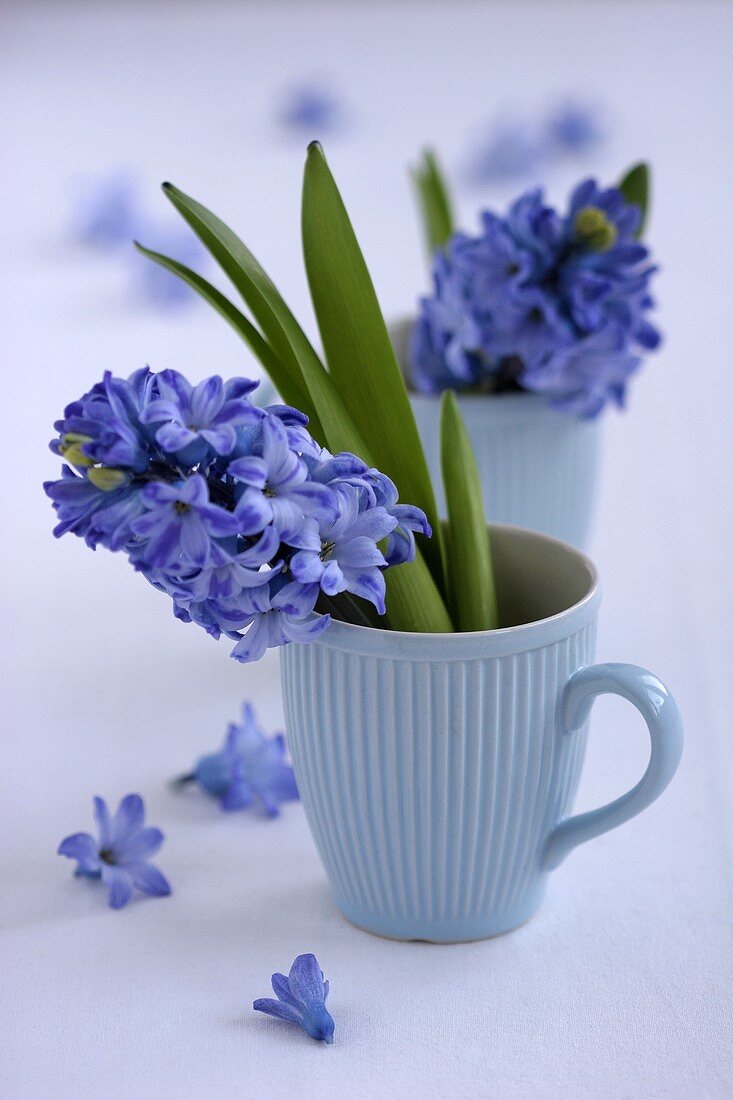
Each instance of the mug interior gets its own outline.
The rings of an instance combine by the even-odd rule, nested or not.
[[[581,553],[561,541],[528,530],[492,525],[490,529],[492,558],[494,569],[501,628],[508,628],[540,621],[562,613],[585,599],[597,583],[595,571],[589,560]]]

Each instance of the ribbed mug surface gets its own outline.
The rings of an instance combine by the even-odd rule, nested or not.
[[[585,726],[561,737],[556,714],[570,674],[593,661],[599,592],[589,562],[568,547],[528,532],[491,528],[497,574],[521,571],[538,546],[555,548],[547,559],[551,582],[579,595],[574,607],[529,625],[475,634],[417,635],[371,629],[334,622],[315,644],[286,646],[282,656],[282,676],[288,737],[301,797],[338,906],[351,922],[370,931],[397,938],[458,942],[503,932],[527,920],[540,904],[546,877],[540,866],[541,849],[552,828],[569,810],[577,788],[585,747]],[[587,579],[558,580],[564,555],[588,566]]]
[[[595,507],[601,450],[601,419],[585,420],[549,407],[546,399],[539,395],[510,393],[498,396],[484,395],[456,395],[474,451],[482,483],[485,511],[489,521],[542,531],[582,549],[587,544]],[[446,514],[440,467],[439,416],[440,403],[438,397],[412,394],[410,399],[432,478],[440,514]]]
[[[475,453],[483,489],[485,514],[491,522],[541,531],[581,549],[587,545],[595,508],[601,457],[602,419],[588,420],[551,408],[545,396],[529,393],[507,393],[499,395],[455,394]],[[446,515],[440,460],[440,396],[411,393],[410,399],[433,482],[440,516]],[[390,336],[403,373],[409,378],[408,348],[412,319],[404,318],[390,325]]]

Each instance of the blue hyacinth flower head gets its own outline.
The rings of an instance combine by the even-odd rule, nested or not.
[[[241,722],[228,725],[224,747],[218,752],[202,757],[191,775],[183,777],[184,781],[193,780],[207,792],[217,798],[222,810],[232,811],[257,805],[268,818],[278,816],[280,803],[299,799],[293,771],[288,762],[284,734],[268,737],[259,726],[254,709],[249,702],[244,702],[242,710]]]
[[[152,586],[170,596],[177,619],[198,624],[214,639],[226,635],[236,643],[231,655],[242,662],[258,660],[269,647],[314,641],[328,626],[338,598],[366,599],[384,614],[384,570],[414,555],[414,532],[430,534],[423,511],[398,502],[395,485],[350,453],[331,455],[311,437],[306,416],[287,405],[255,406],[250,398],[257,383],[241,377],[224,382],[216,374],[194,385],[173,369],[154,374],[146,368],[123,380],[107,373],[85,396],[67,406],[50,447],[64,462],[61,477],[44,485],[57,514],[56,536],[73,532],[90,546],[122,551]]]
[[[117,910],[127,905],[135,889],[146,895],[158,897],[170,895],[171,890],[166,878],[148,859],[159,850],[164,838],[163,833],[157,828],[144,825],[145,810],[142,798],[135,793],[123,798],[115,814],[111,816],[104,800],[97,796],[94,800],[94,814],[98,831],[98,838],[84,832],[68,836],[59,845],[58,854],[77,861],[75,875],[93,879],[101,879],[108,889],[108,905]]]
[[[603,188],[590,178],[576,186],[564,215],[546,202],[541,188],[519,195],[503,217],[490,210],[483,214],[479,234],[456,233],[434,259],[432,294],[422,299],[410,342],[410,381],[417,390],[439,392],[446,388],[496,393],[504,389],[522,389],[544,394],[553,406],[590,419],[611,403],[623,408],[628,381],[640,365],[644,354],[658,346],[662,337],[648,316],[654,304],[649,285],[655,272],[647,247],[636,237],[641,211],[616,188]]]
[[[313,1038],[329,1044],[333,1043],[335,1024],[325,1005],[329,990],[329,985],[314,954],[308,953],[296,957],[288,975],[273,973],[271,981],[277,999],[261,998],[253,1002],[253,1009],[276,1018],[296,1024]]]

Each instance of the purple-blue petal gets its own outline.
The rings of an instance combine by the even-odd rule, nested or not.
[[[294,1023],[301,1027],[303,1018],[302,1013],[295,1005],[270,998],[258,998],[253,1003],[253,1009],[275,1018]]]
[[[133,864],[128,868],[133,886],[148,896],[160,897],[170,895],[171,888],[167,880],[160,870],[152,864],[143,861]]]
[[[88,833],[83,832],[70,835],[64,839],[58,847],[57,854],[77,860],[81,871],[86,873],[99,871],[99,865],[98,842]]]
[[[122,909],[130,900],[133,890],[132,878],[128,870],[122,867],[110,865],[103,863],[101,867],[102,879],[108,888],[108,903],[111,909]]]
[[[112,822],[112,830],[111,839],[114,846],[123,845],[136,833],[141,829],[144,819],[144,804],[140,794],[131,793],[122,799]]]
[[[297,956],[292,965],[288,977],[288,982],[294,998],[304,1007],[308,1007],[323,1003],[324,999],[324,991],[323,987],[324,977],[317,959],[313,953],[305,953]]]

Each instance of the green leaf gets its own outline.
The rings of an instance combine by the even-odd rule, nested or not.
[[[308,340],[274,285],[253,255],[230,228],[201,204],[169,183],[163,183],[162,190],[190,226],[229,278],[251,310],[263,333],[295,381],[305,388],[297,349],[322,366]]]
[[[164,191],[229,277],[260,324],[265,338],[250,344],[269,374],[273,359],[264,349],[271,351],[290,380],[288,385],[301,387],[309,397],[305,410],[312,409],[322,434],[314,433],[333,452],[347,450],[357,455],[370,465],[379,465],[346,409],[333,381],[274,285],[246,247],[226,225],[197,202],[167,183]],[[418,550],[414,563],[392,568],[386,572],[388,615],[384,624],[395,630],[440,632],[452,629],[442,597]],[[209,300],[218,310],[226,300],[216,292]],[[205,281],[196,275],[199,291]],[[273,374],[271,379],[285,395]],[[231,324],[236,318],[226,315]]]
[[[641,237],[646,224],[650,202],[651,174],[648,164],[644,162],[640,162],[631,167],[623,177],[618,186],[627,202],[636,204],[641,209],[641,219],[636,234],[637,239]]]
[[[312,431],[317,435],[321,432],[315,411],[308,395],[291,377],[271,347],[245,315],[215,287],[202,277],[181,263],[134,242],[136,249],[142,254],[179,277],[220,313],[240,335],[260,361],[279,393],[286,402],[302,410],[310,417]]]
[[[453,633],[454,627],[450,615],[423,556],[418,549],[414,561],[386,569],[385,573],[387,620],[380,620],[380,625],[387,626],[391,629],[420,633]]]
[[[441,403],[441,456],[443,480],[448,509],[448,555],[452,613],[459,632],[496,629],[499,624],[488,531],[484,512],[481,483],[473,450],[454,395],[451,391],[444,391]]]
[[[300,326],[270,279],[243,243],[224,223],[199,203],[168,183],[163,185],[163,190],[226,273],[252,311],[270,345],[293,382],[308,395],[310,408],[314,410],[318,427],[316,437],[333,451],[348,450],[371,462],[366,444],[348,414],[331,379]],[[264,368],[269,370],[267,362],[262,360]]]
[[[432,256],[436,249],[442,247],[454,233],[454,222],[450,197],[445,179],[438,163],[436,154],[431,150],[424,150],[421,164],[411,172],[421,210],[424,233],[429,253]]]
[[[319,144],[314,142],[309,146],[304,179],[302,217],[304,257],[310,289],[330,375],[344,404],[373,457],[375,465],[397,484],[401,499],[424,509],[433,530],[432,541],[421,540],[423,552],[439,587],[443,585],[442,535],[430,476],[408,396],[364,258],[362,254],[341,197]]]

